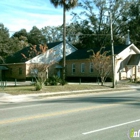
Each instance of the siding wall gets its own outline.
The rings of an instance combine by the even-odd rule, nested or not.
[[[117,59],[122,58],[118,61],[116,61],[115,68],[115,81],[118,81],[124,79],[130,78],[132,74],[132,70],[130,69],[126,74],[126,71],[120,72],[119,73],[119,69],[122,61],[124,61],[124,59],[126,59],[129,55],[133,54],[137,54],[136,53],[133,49],[132,46],[130,46],[128,47],[116,56],[116,58],[119,58]]]
[[[26,78],[26,65],[24,64],[7,64],[4,66],[8,67],[8,70],[5,71],[5,80],[15,80],[13,79],[25,80]]]
[[[54,75],[56,75],[61,78],[62,78],[62,68],[57,68],[56,66],[58,65],[62,67],[62,62],[58,63],[57,63],[53,65],[48,68],[48,77],[50,77]],[[59,74],[58,75],[58,73],[59,73]]]
[[[67,60],[66,65],[67,63],[66,68],[66,76],[69,77],[98,77],[98,73],[97,72],[94,68],[94,63],[93,66],[93,72],[90,72],[90,63],[91,63],[89,59],[86,59],[82,60]],[[72,71],[72,65],[75,64],[75,72]],[[81,65],[84,64],[84,72],[81,71]]]
[[[34,77],[34,73],[35,71],[39,74],[40,73],[44,73],[42,74],[47,76],[47,65],[45,64],[26,64],[26,77],[29,78]]]

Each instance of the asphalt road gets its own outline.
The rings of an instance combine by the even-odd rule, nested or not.
[[[0,140],[129,140],[129,138],[133,128],[135,132],[140,130],[140,90],[130,92],[123,92],[110,94],[106,93],[93,95],[92,94],[86,95],[88,94],[75,97],[67,97],[41,100],[23,103],[18,103],[0,104]],[[136,137],[131,139],[137,139]]]

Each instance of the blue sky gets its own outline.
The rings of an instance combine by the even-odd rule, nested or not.
[[[31,30],[33,26],[37,26],[40,30],[42,27],[49,26],[55,26],[62,25],[63,21],[63,10],[61,7],[55,8],[50,2],[50,0],[0,0],[0,23],[3,23],[5,27],[7,27],[11,33],[23,29],[27,29],[25,30],[29,31]],[[77,12],[79,11],[78,8],[74,8],[76,9],[71,10],[68,12],[67,13],[67,23],[70,23],[70,21],[72,17],[70,14],[73,10],[73,12]]]

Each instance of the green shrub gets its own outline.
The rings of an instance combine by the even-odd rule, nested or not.
[[[66,85],[68,83],[64,80],[61,80],[60,83],[62,85]]]
[[[52,75],[54,76],[48,78],[45,82],[44,84],[47,85],[57,85],[61,83],[61,79],[56,75]]]
[[[43,83],[42,82],[37,80],[35,84],[35,90],[38,91],[42,89],[43,85]]]
[[[59,84],[61,79],[57,76],[55,75],[53,75],[50,79],[49,81],[50,85],[58,85]]]
[[[45,79],[47,80],[44,82],[45,87],[46,86],[50,85],[49,84],[49,79]]]

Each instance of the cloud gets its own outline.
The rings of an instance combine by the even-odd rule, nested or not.
[[[11,31],[18,31],[24,28],[25,29],[28,31],[30,31],[31,30],[33,26],[37,26],[40,29],[46,26],[55,26],[62,25],[63,21],[63,9],[60,7],[56,8],[51,4],[49,0],[36,0],[32,1],[28,0],[2,0],[4,1],[0,1],[0,13],[1,21],[4,25],[6,27]],[[67,12],[66,15],[67,22],[70,22],[72,16],[70,16],[70,12]]]
[[[40,14],[28,13],[28,16],[25,12],[25,14],[23,13],[18,14],[22,16],[15,17],[17,16],[11,17],[7,15],[5,20],[7,20],[4,25],[11,31],[19,31],[19,30],[24,28],[25,29],[28,31],[30,31],[31,30],[33,26],[37,26],[40,29],[46,26],[55,26],[62,25],[63,23],[63,16],[61,15],[53,15],[53,18],[52,15],[42,14]],[[68,22],[71,18],[72,17],[68,15],[66,18]]]

